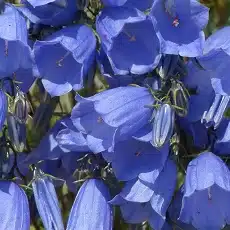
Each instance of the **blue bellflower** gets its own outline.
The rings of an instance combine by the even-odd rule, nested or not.
[[[151,8],[152,5],[154,0],[141,0],[143,1],[135,0],[102,0],[103,4],[106,6],[123,6],[131,8],[136,8],[143,11],[148,9]]]
[[[114,199],[109,202],[115,205],[120,205],[121,211],[124,218],[126,222],[131,223],[140,223],[147,220],[153,229],[161,229],[165,222],[166,217],[165,215],[173,195],[176,183],[176,166],[173,161],[169,160],[168,159],[159,175],[148,179],[148,183],[140,179],[135,179],[127,182],[125,186],[119,194],[113,198]]]
[[[103,9],[97,17],[96,26],[97,31],[100,37],[102,46],[109,59],[111,66],[115,73],[123,75],[131,73],[134,74],[143,74],[151,71],[158,65],[160,58],[160,44],[152,23],[151,19],[139,10],[125,7],[109,7]],[[143,34],[148,34],[148,36],[143,36]]]
[[[75,15],[77,11],[76,2],[72,0],[45,0],[41,1],[31,0],[22,0],[21,3],[25,5],[23,6],[18,7],[19,11],[21,11],[24,15],[26,17],[32,22],[36,24],[43,24],[47,25],[58,26],[65,25],[72,22],[75,18],[76,15]]]
[[[77,229],[86,230],[92,229],[109,230],[113,230],[113,211],[111,206],[108,202],[110,198],[109,190],[108,189],[102,180],[96,179],[90,179],[85,181],[78,192],[71,210],[70,213],[67,225],[67,230],[73,230]]]
[[[203,30],[207,24],[209,15],[208,12],[208,8],[202,5],[196,0],[155,0],[153,4],[152,9],[150,15],[151,15],[158,35],[162,43],[162,52],[166,54],[172,54],[184,56],[189,57],[195,57],[201,55],[203,52],[203,47],[205,39]]]
[[[29,205],[27,197],[23,190],[16,184],[14,182],[8,181],[0,181],[0,207],[1,205],[0,214],[0,229],[9,230],[28,230],[30,227],[30,220]]]
[[[187,168],[187,172],[184,187],[185,190],[183,195],[182,204],[179,220],[183,222],[188,224],[192,224],[196,229],[222,229],[226,223],[230,225],[230,212],[229,208],[230,196],[230,173],[228,168],[222,160],[217,156],[210,152],[204,152],[196,158],[190,162]]]
[[[64,230],[64,227],[62,221],[61,211],[59,207],[57,195],[53,184],[51,179],[49,178],[42,172],[37,169],[35,169],[34,174],[34,178],[32,184],[33,192],[37,208],[43,223],[45,229]]]
[[[2,91],[4,90],[0,90],[0,106],[1,110],[0,115],[0,129],[1,131],[5,121],[8,108],[8,100],[5,93]]]
[[[167,145],[159,149],[154,148],[149,142],[144,142],[133,139],[130,139],[125,141],[119,142],[115,145],[114,152],[112,153],[106,151],[102,153],[103,157],[109,162],[111,162],[113,171],[117,179],[122,181],[126,181],[134,179],[139,176],[141,178],[146,177],[148,173],[152,175],[152,171],[157,170],[161,171],[167,159],[169,150]]]
[[[104,91],[88,98],[83,98],[78,95],[75,97],[78,102],[77,105],[73,108],[71,118],[75,127],[81,132],[87,135],[86,138],[89,148],[95,153],[97,153],[108,149],[113,150],[114,144],[119,141],[128,139],[143,127],[148,124],[152,113],[152,108],[146,107],[153,104],[154,100],[147,88],[128,86],[126,87],[120,87]]]
[[[84,78],[89,70],[92,66],[95,57],[96,43],[96,39],[91,29],[86,26],[82,25],[74,25],[76,26],[67,27],[55,33],[50,36],[44,41],[36,41],[34,45],[34,54],[37,67],[41,77],[43,78],[42,81],[45,88],[52,96],[59,96],[69,92],[73,89],[78,90],[83,87]]]
[[[30,48],[27,42],[28,36],[25,18],[20,14],[14,6],[10,4],[6,4],[4,12],[0,16],[0,45],[1,49],[0,56],[1,63],[0,68],[0,78],[6,77],[10,75],[10,76],[16,71],[20,68],[28,69],[32,67],[32,63],[31,52]]]

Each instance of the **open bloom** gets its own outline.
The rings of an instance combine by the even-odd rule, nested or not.
[[[178,54],[182,56],[194,57],[202,55],[205,38],[203,30],[207,24],[209,15],[208,12],[208,8],[202,5],[196,0],[163,0],[155,0],[150,14],[151,15],[158,35],[162,43],[162,52],[168,54]]]
[[[107,7],[101,11],[97,18],[96,25],[97,31],[100,37],[102,46],[108,57],[115,74],[119,74],[123,75],[131,73],[134,74],[143,74],[151,71],[158,65],[160,58],[160,44],[152,23],[151,19],[139,10],[133,8],[119,7]],[[148,36],[143,36],[144,34],[148,34]]]
[[[37,67],[41,77],[43,78],[42,81],[45,88],[52,96],[59,96],[63,94],[67,93],[73,89],[76,90],[83,88],[84,78],[89,70],[92,66],[95,56],[96,44],[96,40],[94,35],[92,31],[89,27],[82,25],[74,25],[76,26],[67,27],[55,33],[50,36],[44,41],[36,41],[34,45],[34,54]]]
[[[229,207],[230,197],[230,173],[227,167],[223,161],[217,156],[210,152],[204,152],[196,158],[189,163],[186,176],[184,187],[185,191],[184,192],[179,220],[183,222],[188,224],[192,224],[196,229],[222,229],[226,223],[230,225],[230,211]]]
[[[104,91],[88,98],[83,98],[78,95],[75,97],[78,102],[77,105],[73,108],[71,117],[73,124],[78,130],[86,135],[87,144],[92,151],[96,153],[109,149],[112,150],[115,143],[129,138],[140,130],[149,123],[153,109],[147,106],[153,104],[154,100],[147,88],[128,86],[126,87],[120,87]]]

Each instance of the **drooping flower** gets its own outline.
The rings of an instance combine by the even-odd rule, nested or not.
[[[0,214],[0,229],[9,230],[28,230],[30,227],[30,220],[29,207],[28,200],[25,193],[24,192],[18,185],[13,182],[9,181],[0,181],[0,207],[1,205]]]
[[[109,202],[115,205],[120,205],[121,211],[124,218],[126,222],[131,223],[140,223],[147,220],[153,229],[161,229],[165,222],[166,216],[166,212],[170,203],[175,188],[176,180],[176,167],[173,161],[169,160],[168,159],[159,175],[156,171],[157,175],[153,176],[146,181],[144,181],[141,179],[135,179],[127,182],[125,186],[119,194],[113,198],[114,199]]]
[[[109,162],[111,162],[113,171],[117,179],[122,181],[126,181],[134,179],[139,176],[141,179],[149,173],[151,174],[153,170],[157,170],[161,171],[167,159],[169,150],[167,145],[159,149],[154,148],[149,142],[144,142],[133,139],[130,139],[125,141],[119,142],[115,145],[114,152],[112,153],[106,151],[102,153],[103,157]]]
[[[184,192],[179,220],[183,222],[188,224],[192,224],[196,229],[222,229],[225,225],[230,223],[230,213],[228,204],[230,200],[230,173],[227,167],[223,161],[217,156],[210,152],[204,152],[196,158],[189,163],[186,176],[184,187],[185,191]]]
[[[154,100],[147,88],[128,86],[126,87],[120,87],[104,91],[88,98],[83,98],[78,95],[76,96],[77,104],[73,109],[71,117],[74,125],[78,130],[86,135],[87,144],[92,151],[96,153],[109,149],[113,150],[114,144],[120,141],[128,139],[142,128],[149,123],[152,113],[152,109],[147,106],[153,104]]]
[[[33,182],[32,183],[33,192],[37,208],[45,228],[46,229],[64,230],[64,228],[62,220],[61,211],[59,207],[57,195],[53,184],[51,179],[48,177],[42,172],[37,169],[35,169]]]
[[[10,75],[10,76],[16,71],[20,68],[27,69],[31,68],[32,64],[31,51],[29,46],[27,42],[28,36],[25,18],[20,14],[14,6],[10,4],[6,4],[4,11],[0,16],[0,45],[1,49],[0,56],[1,63],[0,68],[0,78],[6,77]]]
[[[76,26],[67,27],[59,31],[54,33],[50,36],[44,41],[36,41],[34,45],[34,55],[38,70],[42,79],[43,84],[46,90],[53,96],[59,96],[63,94],[67,93],[73,89],[78,90],[82,88],[83,86],[84,79],[87,73],[92,66],[95,57],[96,41],[95,37],[91,29],[86,26],[82,25],[74,25]]]
[[[121,6],[133,8],[136,8],[143,11],[143,10],[147,10],[147,9],[151,8],[152,5],[154,0],[141,0],[143,1],[135,0],[102,0],[103,4],[106,6]]]
[[[56,26],[65,25],[73,21],[76,15],[75,15],[77,11],[76,2],[71,0],[45,0],[41,1],[31,0],[21,0],[21,3],[24,5],[17,8],[24,14],[25,18],[26,17],[32,22],[36,24],[42,24]]]
[[[152,23],[150,18],[143,13],[136,9],[121,7],[105,7],[100,13],[97,18],[96,27],[101,40],[101,43],[104,50],[109,59],[112,68],[115,74],[125,75],[126,74],[143,74],[151,71],[158,65],[160,58],[160,44]],[[148,36],[143,36],[143,34],[148,34]]]
[[[208,12],[208,8],[202,5],[196,0],[186,0],[182,1],[178,0],[155,0],[153,4],[152,9],[150,14],[152,17],[153,22],[158,35],[160,38],[162,45],[162,53],[168,54],[172,54],[189,57],[195,57],[199,56],[203,53],[203,49],[205,38],[203,30],[207,24],[209,15]]]
[[[67,226],[67,230],[73,230],[77,228],[84,230],[92,229],[109,230],[113,230],[113,212],[112,208],[108,202],[110,198],[109,190],[103,182],[102,180],[96,179],[90,179],[85,181],[78,192],[71,210],[70,213]]]

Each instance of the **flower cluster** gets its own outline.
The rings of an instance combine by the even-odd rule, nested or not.
[[[230,65],[230,27],[223,27],[207,37],[204,32],[209,20],[209,9],[196,0],[103,0],[99,1],[79,0],[21,0],[19,4],[11,4],[0,1],[0,106],[0,176],[0,205],[0,229],[19,230],[26,230],[30,228],[30,223],[37,223],[38,215],[46,230],[104,230],[121,229],[116,223],[116,219],[141,228],[145,226],[155,230],[166,229],[184,229],[219,230],[230,224],[230,164],[229,160],[230,148],[230,123],[228,119],[230,95],[230,83],[228,70]],[[59,190],[65,190],[66,194],[77,193],[74,202],[70,201],[68,213],[63,215],[65,203],[60,206],[61,195]]]

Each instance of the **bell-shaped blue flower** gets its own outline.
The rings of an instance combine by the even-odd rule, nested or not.
[[[136,8],[143,11],[143,10],[147,10],[149,7],[150,9],[153,3],[153,0],[141,0],[143,1],[135,0],[102,0],[103,4],[106,6],[122,6],[132,8]]]
[[[23,190],[16,184],[14,182],[8,181],[0,181],[0,207],[1,205],[0,214],[0,229],[9,230],[28,230],[30,227],[30,220],[29,205],[27,197]]]
[[[175,111],[174,110],[169,104],[166,103],[160,106],[160,107],[155,113],[153,124],[153,134],[152,132],[153,137],[152,144],[156,147],[160,147],[164,145],[170,139],[173,132],[175,115]]]
[[[116,74],[124,75],[129,73],[136,74],[143,74],[151,71],[158,65],[160,58],[160,44],[151,20],[147,15],[136,9],[121,7],[108,7],[103,9],[97,17],[96,26],[97,31],[100,37],[102,46],[109,59],[112,68]],[[148,34],[148,36],[143,36],[143,34]],[[122,59],[121,57],[126,57]]]
[[[154,100],[147,88],[129,86],[125,87],[120,87],[104,91],[88,98],[83,98],[78,95],[75,97],[78,102],[77,105],[73,108],[71,118],[75,127],[81,132],[87,135],[86,138],[89,148],[95,153],[97,153],[108,149],[113,150],[114,144],[119,141],[128,139],[138,131],[149,123],[153,110],[150,106],[153,104]]]
[[[75,18],[77,10],[76,3],[75,1],[69,0],[45,0],[41,1],[31,0],[23,0],[20,2],[24,5],[17,8],[24,14],[25,18],[26,17],[32,22],[38,24],[43,24],[47,25],[58,26],[65,25],[72,22]]]
[[[226,223],[230,225],[230,211],[229,207],[230,197],[230,173],[228,168],[222,160],[217,156],[210,152],[205,152],[200,155],[189,163],[187,170],[184,187],[185,191],[184,192],[179,220],[183,222],[188,224],[192,224],[196,229],[222,229]]]
[[[137,223],[142,222],[148,220],[150,226],[154,229],[161,229],[165,222],[166,217],[165,216],[172,197],[173,195],[176,183],[176,166],[173,161],[167,160],[164,167],[158,175],[149,179],[148,182],[140,179],[135,179],[127,182],[125,186],[119,194],[113,198],[110,202],[115,205],[120,205],[122,214],[125,220],[129,223]]]
[[[159,37],[162,43],[162,53],[168,54],[172,54],[189,57],[195,57],[200,56],[203,52],[203,47],[205,39],[204,32],[202,31],[205,27],[207,25],[209,16],[208,12],[208,8],[202,5],[196,0],[163,0],[155,0],[152,7],[151,13],[152,19]]]
[[[130,139],[125,141],[119,142],[115,145],[114,152],[112,153],[106,151],[102,153],[103,156],[107,161],[112,163],[113,172],[118,180],[122,180],[126,181],[134,179],[140,175],[140,179],[145,174],[154,170],[158,170],[161,171],[167,159],[169,150],[167,145],[162,148],[158,149],[154,148],[150,143],[142,142],[134,139]]]
[[[216,94],[213,102],[208,111],[205,111],[201,120],[202,123],[208,128],[212,126],[214,126],[214,129],[216,129],[222,121],[224,113],[229,103],[230,97],[230,96],[223,96],[219,94]]]
[[[51,179],[48,177],[42,172],[37,169],[35,169],[34,174],[34,178],[32,184],[33,192],[37,208],[45,228],[46,229],[64,230],[64,228],[62,220],[61,211],[59,207],[57,195],[53,184]]]
[[[52,96],[59,96],[69,92],[73,89],[78,90],[83,87],[84,78],[89,70],[92,66],[95,56],[96,43],[96,39],[91,29],[86,26],[82,25],[74,25],[76,26],[67,27],[55,33],[50,36],[44,41],[39,41],[35,42],[34,47],[34,54],[37,67],[41,77],[43,78],[42,81],[45,88]]]
[[[11,75],[20,68],[28,69],[31,68],[32,64],[31,51],[29,46],[27,42],[28,36],[25,18],[20,14],[14,6],[10,4],[6,4],[4,12],[0,16],[0,45],[1,49],[0,56],[1,63],[0,68],[0,78],[5,77]]]
[[[68,219],[67,230],[73,230],[78,229],[85,230],[92,229],[109,230],[113,230],[113,211],[111,206],[108,202],[110,198],[109,190],[108,189],[102,180],[96,179],[90,179],[85,181],[78,192],[76,197]]]

